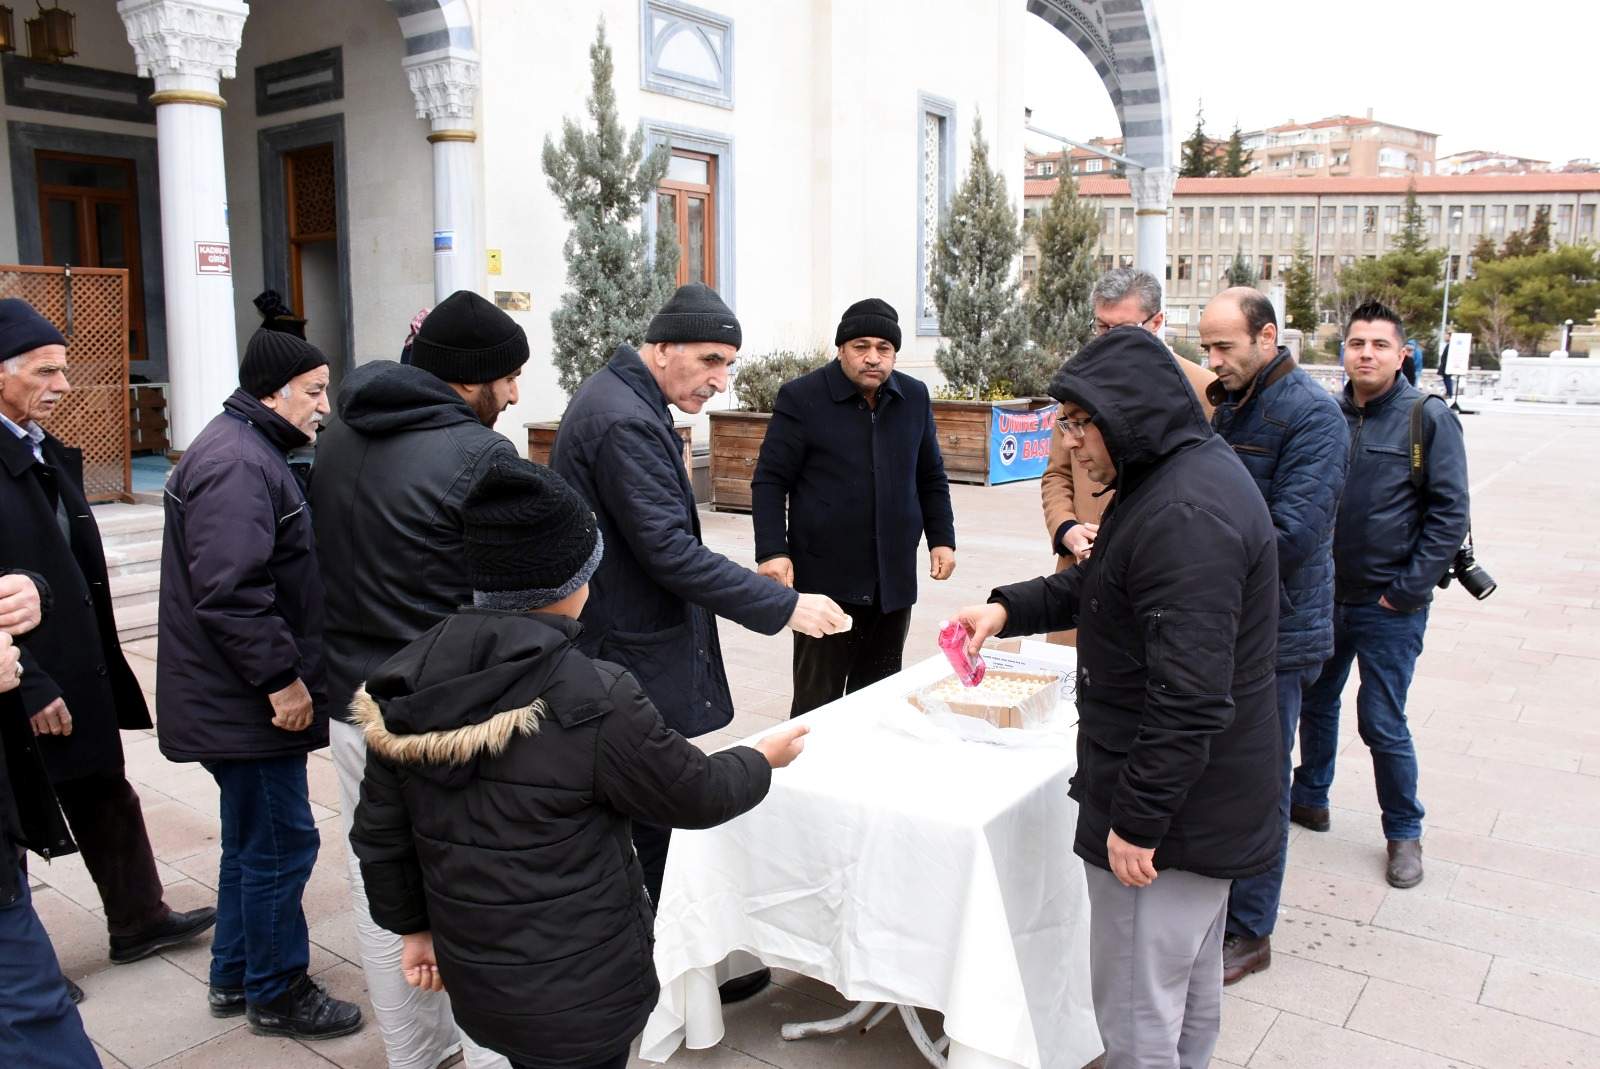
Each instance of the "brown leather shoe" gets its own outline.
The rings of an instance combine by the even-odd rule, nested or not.
[[[1229,933],[1225,937],[1223,947],[1223,986],[1232,985],[1252,973],[1262,971],[1271,966],[1270,936],[1255,938]]]
[[[1407,889],[1415,886],[1423,880],[1422,848],[1420,839],[1413,840],[1387,841],[1388,861],[1386,875],[1388,884],[1398,889]]]
[[[1291,804],[1290,811],[1290,821],[1316,832],[1327,832],[1331,826],[1330,810],[1326,807],[1315,807],[1296,804]]]

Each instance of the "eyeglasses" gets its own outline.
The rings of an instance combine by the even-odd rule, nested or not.
[[[1081,440],[1085,438],[1087,427],[1093,422],[1092,417],[1088,419],[1074,420],[1064,419],[1058,421],[1061,426],[1065,428],[1066,432],[1075,438]]]
[[[1131,324],[1110,324],[1096,318],[1092,330],[1093,335],[1097,337],[1105,334],[1116,327]],[[1144,327],[1161,313],[1157,312],[1132,325]]]

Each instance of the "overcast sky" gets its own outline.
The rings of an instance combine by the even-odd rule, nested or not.
[[[1340,4],[1277,0],[1154,0],[1165,49],[1175,126],[1180,138],[1193,129],[1196,105],[1203,101],[1208,133],[1223,138],[1237,121],[1245,130],[1345,113],[1363,115],[1369,107],[1379,119],[1440,134],[1439,156],[1468,149],[1494,150],[1560,163],[1575,157],[1600,157],[1600,66],[1591,61],[1600,32],[1600,5],[1591,0],[1521,0],[1513,4],[1475,0],[1344,0]],[[1119,133],[1110,101],[1088,61],[1066,38],[1039,19],[1032,19],[1028,36],[1027,100],[1036,125],[1078,140]],[[1030,147],[1054,147],[1030,136]]]

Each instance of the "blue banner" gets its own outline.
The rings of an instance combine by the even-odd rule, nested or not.
[[[996,407],[992,410],[989,451],[989,484],[997,484],[1040,478],[1046,469],[1050,453],[1051,440],[1059,408],[1052,406],[1044,409],[1029,411]]]

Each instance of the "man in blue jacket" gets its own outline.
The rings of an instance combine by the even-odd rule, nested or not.
[[[1360,737],[1371,753],[1388,854],[1387,881],[1396,888],[1414,887],[1423,877],[1421,840],[1424,810],[1417,796],[1418,764],[1405,713],[1406,696],[1423,641],[1434,586],[1444,576],[1469,530],[1469,501],[1466,457],[1461,426],[1443,404],[1432,404],[1399,373],[1404,347],[1402,320],[1387,306],[1371,301],[1353,312],[1344,340],[1344,365],[1348,380],[1340,404],[1352,436],[1350,470],[1339,507],[1333,546],[1335,569],[1334,651],[1305,698],[1300,728],[1301,762],[1294,772],[1290,818],[1314,831],[1328,831],[1330,820],[1328,793],[1334,776],[1340,697],[1354,661],[1361,665],[1357,710]],[[1418,418],[1420,456],[1412,457],[1413,410]]]
[[[1252,286],[1227,289],[1208,304],[1199,322],[1201,345],[1217,378],[1208,389],[1215,430],[1235,451],[1264,497],[1275,529],[1280,597],[1275,685],[1282,748],[1279,776],[1281,849],[1272,869],[1233,881],[1223,950],[1224,984],[1230,984],[1271,964],[1270,937],[1275,925],[1286,859],[1292,753],[1303,697],[1333,650],[1333,526],[1348,464],[1348,434],[1334,398],[1299,368],[1288,350],[1279,345],[1275,310],[1267,298]]]
[[[929,549],[931,579],[948,580],[956,565],[952,506],[926,385],[893,370],[902,335],[894,308],[876,297],[852,304],[836,329],[837,360],[780,388],[752,482],[753,518],[759,571],[794,589],[830,595],[853,619],[849,631],[821,638],[795,633],[791,716],[797,716],[898,672],[917,590],[916,552],[925,532]]]
[[[208,999],[213,1017],[245,1016],[256,1034],[320,1039],[349,1034],[363,1023],[358,1006],[332,998],[308,976],[309,938],[301,901],[321,844],[308,796],[307,754],[329,744],[322,650],[324,595],[305,492],[287,463],[287,452],[314,441],[321,418],[329,412],[327,359],[315,346],[291,334],[262,328],[251,338],[240,365],[240,386],[187,450],[166,484],[157,689],[159,748],[172,761],[201,763],[219,785],[221,834],[217,927],[212,947]]]

